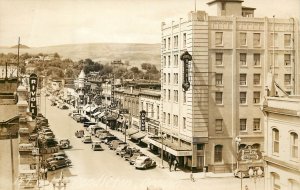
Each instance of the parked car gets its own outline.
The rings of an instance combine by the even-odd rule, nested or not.
[[[109,133],[109,131],[103,130],[97,130],[95,136],[95,137],[100,138],[101,135],[104,134]]]
[[[72,162],[68,159],[64,157],[59,156],[57,157],[56,157],[52,160],[47,163],[47,167],[48,169],[53,171],[57,169],[58,168],[69,166],[71,163]]]
[[[80,123],[89,122],[90,121],[87,117],[83,116],[84,117],[80,117],[79,121]]]
[[[37,139],[38,135],[39,134],[31,134],[29,137],[29,141],[35,141]]]
[[[59,141],[59,145],[60,149],[66,149],[70,148],[70,141],[67,139],[63,139]]]
[[[121,144],[126,144],[126,143],[120,140],[112,140],[109,144],[109,149],[113,150],[117,150],[115,149]]]
[[[133,153],[133,154],[129,159],[129,161],[130,165],[134,165],[136,160],[139,156],[147,156],[141,152],[137,152]]]
[[[135,161],[134,165],[136,169],[145,169],[149,168],[154,167],[156,166],[156,162],[151,159],[150,157],[146,156],[139,156]]]
[[[54,136],[53,132],[47,132],[43,133],[43,136],[46,138],[55,138],[55,134]]]
[[[116,155],[120,155],[123,150],[127,148],[125,147],[129,146],[126,144],[122,144],[118,145],[118,147],[116,149]]]
[[[83,127],[89,127],[91,125],[96,125],[98,123],[94,122],[86,121],[88,122],[84,122],[83,124]]]
[[[64,104],[60,106],[60,109],[68,109],[70,108],[66,105]]]
[[[136,150],[139,150],[134,147],[127,146],[126,149],[125,149],[120,152],[120,156],[123,157],[126,155],[124,154],[128,154],[132,152],[139,152]]]
[[[117,140],[119,139],[115,136],[108,136],[101,142],[103,142],[108,145],[112,140]]]
[[[84,135],[84,130],[80,130],[75,132],[75,136],[78,138],[82,138]]]
[[[141,151],[138,149],[133,148],[131,149],[126,149],[126,152],[123,157],[124,157],[125,160],[129,161],[130,157],[133,156],[134,153],[139,152]]]
[[[102,145],[101,147],[101,142],[94,142],[92,145],[92,150],[96,151],[100,151],[103,150]]]
[[[67,155],[63,152],[56,152],[58,153],[53,153],[50,157],[46,159],[46,162],[50,162],[51,161],[55,158],[58,157],[62,157],[67,158]]]
[[[85,143],[92,143],[92,139],[91,136],[87,135],[83,137],[82,142]]]
[[[103,131],[105,130],[101,127],[97,125],[90,125],[90,130],[88,131],[92,134],[90,135],[95,135],[97,131]]]

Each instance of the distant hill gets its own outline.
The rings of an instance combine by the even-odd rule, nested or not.
[[[117,59],[121,59],[123,61],[129,61],[130,65],[139,65],[146,62],[154,64],[160,67],[160,44],[148,44],[110,43],[93,43],[89,44],[70,44],[53,46],[39,47],[32,47],[28,49],[21,49],[20,54],[26,53],[33,54],[44,53],[51,54],[56,52],[64,58],[69,58],[75,61],[82,59],[90,58],[95,61],[99,61],[105,64]],[[15,49],[4,47],[0,47],[0,53],[16,53]]]
[[[25,45],[21,44],[20,44],[20,50],[21,48],[24,49],[28,49],[31,48]],[[18,45],[14,45],[16,46],[12,46],[11,48],[18,48]]]

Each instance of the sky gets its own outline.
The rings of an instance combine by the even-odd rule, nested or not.
[[[82,43],[160,43],[161,27],[161,22],[171,19],[177,19],[181,17],[185,17],[189,12],[194,10],[195,1],[197,5],[197,10],[202,10],[206,11],[212,16],[216,14],[209,12],[207,4],[211,0],[0,0],[0,46],[11,46],[17,44],[17,40],[20,35],[21,43],[32,47],[36,47],[65,44]],[[256,7],[255,17],[271,17],[275,14],[277,18],[287,18],[294,17],[299,18],[300,12],[300,0],[283,0],[244,0],[243,6]]]

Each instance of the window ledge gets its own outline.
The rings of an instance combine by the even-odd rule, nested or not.
[[[248,105],[247,103],[245,104],[240,104],[240,106],[245,107],[249,106]]]
[[[224,65],[214,65],[217,67],[224,67]]]
[[[262,133],[262,131],[260,130],[256,130],[258,131],[253,131],[253,133]]]
[[[260,106],[262,104],[260,103],[253,103],[253,106]]]
[[[260,65],[255,65],[252,67],[257,68],[262,68],[262,66]]]
[[[224,87],[224,85],[222,84],[216,84],[216,87]]]
[[[241,68],[248,68],[248,65],[240,65]]]
[[[253,45],[254,48],[262,48],[261,44],[259,45]]]
[[[253,84],[254,87],[262,87],[261,84]]]
[[[224,44],[215,44],[215,47],[224,47]]]
[[[246,85],[240,85],[240,87],[248,87],[247,83]]]
[[[224,104],[216,104],[216,106],[220,107],[224,107]]]

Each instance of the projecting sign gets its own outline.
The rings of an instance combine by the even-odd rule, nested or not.
[[[29,78],[30,95],[30,104],[29,108],[31,113],[32,113],[32,117],[35,118],[37,115],[37,103],[36,99],[37,83],[37,75],[35,74],[31,74]]]
[[[184,67],[183,70],[183,82],[182,86],[185,91],[187,91],[189,89],[190,85],[189,79],[188,78],[189,74],[188,70],[189,70],[188,64],[189,66],[189,61],[193,60],[192,59],[192,57],[186,50],[181,56],[180,58],[183,62]]]
[[[140,112],[140,117],[141,127],[141,131],[145,131],[146,125],[145,127],[146,117],[146,112],[147,111],[143,110],[141,111]]]
[[[238,154],[238,160],[241,161],[249,161],[258,160],[262,159],[262,153],[257,149],[250,147],[252,146],[247,146],[247,147],[240,150]]]

